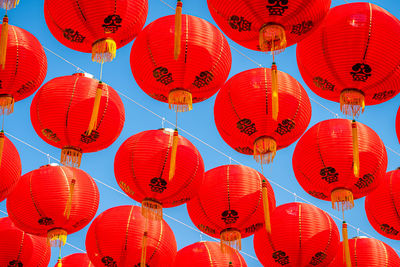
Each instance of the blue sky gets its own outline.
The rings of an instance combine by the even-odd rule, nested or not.
[[[120,190],[114,178],[113,164],[115,154],[122,142],[132,135],[145,130],[161,128],[162,123],[161,119],[121,95],[126,111],[126,122],[121,135],[113,145],[103,151],[84,155],[81,167],[94,178],[104,183],[97,182],[101,194],[98,214],[111,207],[136,203],[131,199],[113,189]],[[99,64],[91,62],[89,54],[80,53],[69,49],[60,44],[50,33],[45,23],[43,12],[43,0],[21,0],[20,6],[9,12],[10,24],[23,28],[36,36],[43,45],[95,76],[99,76]],[[168,109],[168,105],[154,100],[148,96],[137,86],[130,69],[129,57],[132,43],[118,50],[116,59],[111,63],[104,64],[103,80],[115,89],[168,120],[175,121],[175,114]],[[215,126],[213,114],[214,97],[206,101],[195,105],[193,111],[179,115],[179,125],[193,135],[236,160],[244,164],[259,170],[259,165],[249,156],[241,155],[229,147],[220,137]],[[264,173],[267,177],[307,200],[340,218],[340,213],[332,210],[330,203],[315,199],[302,190],[294,176],[291,161],[295,143],[287,148],[278,152],[273,164],[264,168]],[[399,107],[400,95],[382,105],[368,107],[358,120],[369,126],[379,134],[386,146],[400,153],[400,146],[397,139],[394,126],[396,113]],[[60,150],[48,145],[36,135],[30,121],[29,109],[32,97],[15,104],[15,112],[6,118],[5,128],[6,132],[59,159]],[[201,240],[210,240],[208,236],[202,235],[175,220],[181,221],[190,227],[194,227],[189,218],[185,205],[179,207],[165,210],[165,219],[175,233],[178,249]],[[269,67],[272,60],[270,56],[241,47],[228,39],[232,49],[232,66],[230,77],[242,71],[258,67],[255,63],[236,51],[237,50],[264,66]],[[302,83],[310,97],[341,116],[338,104],[324,100],[310,91],[303,81],[298,71],[294,45],[277,57],[279,69],[288,73]],[[346,214],[346,220],[367,233],[385,242],[400,251],[400,243],[378,235],[369,224],[364,211],[364,199],[356,200],[356,207]],[[23,174],[48,163],[47,156],[8,136],[19,151],[22,162]],[[229,164],[229,159],[185,133],[180,132],[198,148],[204,159],[206,170],[225,164]],[[45,82],[56,77],[74,73],[77,69],[47,51],[48,71]],[[173,14],[174,10],[165,5],[175,6],[176,0],[149,0],[149,12],[146,25],[160,17]],[[183,13],[200,17],[214,24],[207,7],[206,0],[184,0]],[[333,114],[312,101],[313,114],[309,127],[322,120],[334,118]],[[400,11],[397,0],[370,1],[386,9],[400,19]],[[78,248],[85,249],[86,228],[68,237],[68,242]],[[273,184],[278,205],[296,200],[295,196]],[[400,155],[388,150],[388,171],[399,167]],[[251,237],[243,240],[242,252],[255,256]],[[262,266],[259,262],[248,256],[243,255],[249,266]],[[63,248],[63,255],[80,252],[68,245]],[[345,0],[332,0],[332,6],[345,4]],[[55,264],[57,252],[54,250],[50,267]],[[4,200],[0,205],[0,210],[6,211],[6,204]],[[357,231],[350,228],[349,237],[357,235]],[[166,121],[165,126],[170,126]]]

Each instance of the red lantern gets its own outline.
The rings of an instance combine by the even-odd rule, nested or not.
[[[86,253],[76,253],[65,257],[61,260],[62,266],[63,267],[93,267],[95,266],[91,263],[89,258]],[[59,267],[57,262],[57,264],[53,267]]]
[[[280,108],[276,121],[273,117],[271,101],[272,97],[271,86],[271,74],[268,68],[259,68],[242,72],[236,75],[229,80],[219,92],[216,99],[214,109],[215,123],[220,134],[226,143],[237,151],[244,154],[253,154],[256,160],[263,163],[272,161],[277,150],[287,147],[294,142],[304,133],[311,119],[311,106],[310,101],[306,92],[303,88],[293,77],[283,72],[278,71],[280,82],[279,104]]]
[[[101,214],[94,220],[89,229],[86,238],[86,245],[87,253],[91,261],[95,266],[142,267],[148,266],[167,267],[172,266],[176,256],[177,246],[173,232],[165,221],[148,220],[141,215],[140,207],[134,206],[119,206],[107,210]]]
[[[400,106],[399,109],[397,113],[396,120],[396,131],[399,142],[400,144]]]
[[[116,155],[114,165],[115,176],[118,183],[127,195],[137,201],[142,203],[144,215],[157,215],[156,218],[160,220],[162,217],[162,207],[174,207],[183,204],[194,197],[203,181],[204,175],[204,165],[203,160],[199,152],[191,142],[182,136],[178,136],[175,162],[172,162],[174,132],[167,129],[160,129],[141,132],[127,139],[121,146]],[[170,172],[173,167],[173,173]]]
[[[46,165],[41,167],[22,176],[14,191],[9,195],[7,203],[7,208],[10,218],[18,228],[28,233],[40,236],[47,236],[53,247],[65,244],[67,235],[78,231],[87,225],[93,218],[96,214],[99,202],[99,193],[96,185],[92,178],[82,170],[70,167]]]
[[[393,267],[400,266],[400,259],[396,252],[389,246],[383,242],[379,240],[373,238],[359,237],[355,237],[357,238],[350,239],[349,242],[351,254],[351,266],[364,267],[383,267],[381,266]],[[343,260],[343,242],[339,246],[335,259],[331,262],[330,267],[345,267],[346,265]]]
[[[365,202],[365,208],[368,219],[370,223],[377,232],[385,237],[397,240],[400,240],[400,219],[399,215],[400,205],[400,170],[393,170],[395,171],[388,172],[383,180],[377,189],[367,195]]]
[[[297,56],[299,69],[304,80],[312,91],[320,96],[331,101],[340,102],[342,111],[346,114],[358,115],[363,110],[365,105],[375,105],[389,100],[400,92],[400,73],[397,60],[400,56],[400,21],[385,10],[373,4],[367,3],[351,3],[332,8],[321,25],[316,31],[297,46]]]
[[[13,112],[14,103],[28,97],[36,91],[40,86],[45,78],[47,71],[47,61],[45,53],[40,43],[32,34],[25,30],[15,26],[8,25],[6,45],[4,48],[6,52],[2,49],[0,40],[0,66],[3,59],[4,63],[0,69],[0,114],[9,114]],[[6,3],[0,3],[2,6]],[[3,26],[0,28],[3,30]],[[3,39],[3,31],[2,36]]]
[[[0,193],[0,202],[4,200],[12,191],[15,187],[20,178],[21,174],[21,162],[18,151],[13,144],[4,134],[4,132],[0,132]]]
[[[32,235],[26,233],[17,228],[8,217],[4,218],[0,218],[0,266],[6,266],[10,267],[15,266],[24,266],[47,267],[50,260],[51,251],[45,238]]]
[[[100,63],[113,60],[116,54],[116,49],[120,48],[132,41],[141,30],[145,23],[148,11],[148,0],[124,0],[120,1],[108,0],[95,1],[89,0],[82,0],[78,2],[74,0],[58,1],[45,0],[44,5],[44,13],[47,25],[55,38],[64,45],[74,50],[88,53],[92,52],[92,60]]]
[[[45,141],[51,145],[62,149],[61,158],[61,163],[79,167],[81,158],[83,152],[95,152],[106,148],[112,144],[118,137],[122,130],[125,119],[125,113],[123,104],[120,98],[113,88],[107,85],[94,79],[88,78],[81,73],[70,76],[65,76],[56,78],[48,82],[38,91],[33,100],[31,106],[31,120],[37,134]]]
[[[241,254],[236,250],[232,248],[228,248],[229,252],[228,254],[222,252],[219,243],[215,242],[205,241],[201,241],[185,247],[178,251],[174,264],[175,267],[185,267],[189,266],[194,267],[203,267],[207,266],[226,267],[237,267],[235,266],[247,267],[247,265]]]
[[[229,44],[223,35],[215,26],[200,18],[188,15],[182,15],[182,37],[177,43],[183,52],[174,60],[175,16],[168,16],[160,18],[145,27],[134,42],[131,53],[131,66],[134,78],[142,90],[155,99],[167,103],[177,111],[186,111],[192,109],[192,102],[196,103],[207,99],[217,92],[227,79],[231,66],[231,56]]]
[[[339,231],[334,221],[327,213],[312,205],[303,203],[287,203],[276,208],[271,215],[271,222],[272,234],[268,235],[266,231],[262,230],[255,233],[254,240],[254,247],[257,257],[264,266],[295,266],[299,267],[306,266],[326,266],[332,261],[336,254],[340,239]]]
[[[263,227],[265,222],[269,223],[269,219],[263,216],[269,216],[269,212],[275,208],[275,200],[274,193],[271,186],[260,173],[249,167],[241,165],[225,165],[210,170],[206,172],[204,181],[196,198],[187,203],[187,207],[189,215],[193,223],[203,232],[213,237],[220,238],[222,243],[233,246],[238,249],[241,249],[240,240],[253,234],[257,230]],[[264,215],[264,206],[266,211]]]

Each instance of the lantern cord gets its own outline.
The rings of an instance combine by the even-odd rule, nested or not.
[[[104,61],[101,62],[100,72],[100,76],[99,81],[103,80],[102,79],[103,71],[103,67]]]

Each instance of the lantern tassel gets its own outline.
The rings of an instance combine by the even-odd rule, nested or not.
[[[345,89],[341,92],[340,97],[340,111],[346,115],[351,115],[356,118],[359,114],[364,112],[365,106],[365,98],[364,93],[356,89]]]
[[[350,254],[349,244],[348,237],[347,224],[344,220],[342,226],[343,245],[344,258],[346,265],[346,267],[350,267],[352,266]]]
[[[148,234],[146,230],[143,235],[142,244],[141,256],[140,267],[146,267],[146,263],[147,247],[147,240]]]
[[[265,224],[266,230],[268,234],[271,234],[271,230],[270,215],[269,205],[268,190],[267,184],[265,180],[263,180],[262,185],[262,192],[263,204],[264,214]]]
[[[0,95],[0,115],[8,115],[12,113],[14,109],[14,99],[12,95]]]
[[[271,89],[272,97],[272,118],[276,121],[277,121],[279,109],[278,92],[279,89],[278,84],[278,76],[277,67],[275,62],[272,63],[271,72],[271,77],[272,85]]]
[[[62,267],[62,261],[61,257],[59,257],[57,263],[57,267]]]
[[[5,68],[6,58],[7,49],[8,33],[8,17],[6,14],[3,19],[2,30],[1,28],[0,45],[0,65],[2,66],[2,70],[6,69]]]
[[[9,10],[14,8],[18,5],[20,0],[0,0],[0,7],[4,9]]]
[[[47,237],[47,241],[51,247],[58,247],[60,248],[65,245],[67,238],[67,231],[66,231],[62,229],[58,228],[56,229],[55,229],[48,231]]]
[[[171,90],[168,96],[168,98],[169,108],[174,110],[178,112],[183,112],[192,110],[192,94],[188,91],[181,89],[173,89],[175,90]]]
[[[74,189],[76,181],[75,179],[72,179],[70,183],[70,192],[66,207],[64,213],[64,215],[69,221],[70,215],[72,204],[72,198],[74,191]]]
[[[162,206],[159,202],[149,199],[145,199],[142,201],[142,205],[141,210],[143,216],[147,219],[162,220],[163,215]]]
[[[100,81],[99,82],[97,88],[93,106],[92,113],[88,128],[86,132],[86,135],[90,135],[94,129],[95,131],[97,127],[97,122],[100,105],[103,89],[104,84]]]
[[[104,38],[106,39],[100,39],[93,43],[92,48],[92,61],[100,63],[106,62],[110,62],[115,58],[116,54],[117,47],[116,43],[113,39],[109,38]]]
[[[336,189],[331,192],[331,196],[332,208],[338,210],[338,211],[342,210],[342,211],[346,210],[351,209],[354,207],[354,201],[353,194],[350,190],[342,188],[338,188],[340,189]]]
[[[234,250],[230,250],[225,246],[229,246],[238,250],[241,250],[241,235],[240,231],[233,229],[226,229],[222,231],[220,236],[221,242],[221,246],[222,252],[226,254],[228,252],[232,251]]]
[[[81,163],[82,152],[81,149],[73,147],[67,146],[68,147],[64,147],[61,152],[61,158],[60,162],[64,165],[70,166],[73,167],[79,167]]]
[[[0,165],[1,167],[3,153],[4,147],[5,137],[4,132],[2,129],[0,132]]]
[[[263,136],[255,140],[254,145],[254,154],[253,156],[256,161],[262,164],[268,163],[272,162],[276,154],[277,147],[276,142],[273,138],[265,136]]]
[[[352,123],[352,133],[353,151],[353,168],[355,177],[359,178],[360,163],[359,160],[359,152],[358,137],[358,133],[357,124],[355,120],[353,120]]]
[[[178,0],[177,3],[175,14],[175,25],[174,44],[174,59],[176,60],[178,59],[181,52],[181,43],[182,23],[182,5],[183,5],[181,0]]]
[[[259,33],[259,47],[261,51],[268,52],[270,51],[273,54],[278,54],[284,51],[286,47],[287,43],[286,36],[284,28],[280,25],[276,24],[270,24],[272,23],[264,25],[260,30]]]
[[[178,131],[179,130],[175,129],[173,135],[173,139],[171,149],[170,163],[169,176],[169,180],[170,182],[173,178],[175,174],[176,164],[176,159],[178,143],[179,139]]]

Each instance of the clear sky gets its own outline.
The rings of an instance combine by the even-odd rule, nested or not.
[[[114,144],[105,150],[83,156],[81,168],[102,183],[97,183],[100,193],[100,203],[98,214],[111,207],[120,205],[135,204],[133,200],[109,187],[120,190],[115,180],[113,168],[114,156],[122,142],[132,135],[145,130],[161,128],[162,120],[121,95],[126,111],[126,122],[121,135]],[[21,0],[20,6],[9,12],[10,24],[23,28],[36,36],[43,45],[97,77],[99,76],[99,64],[91,62],[89,54],[80,53],[69,49],[60,44],[50,33],[45,22],[43,12],[43,0]],[[116,59],[112,62],[104,65],[103,80],[114,88],[168,120],[175,121],[175,114],[168,109],[168,105],[154,100],[148,96],[137,86],[130,69],[129,57],[132,43],[118,50]],[[179,122],[180,126],[198,138],[244,164],[259,170],[259,165],[254,162],[251,156],[244,156],[231,149],[220,137],[215,126],[213,114],[215,96],[208,100],[195,105],[193,111],[180,115]],[[359,120],[377,132],[385,145],[400,153],[400,146],[397,139],[394,126],[396,113],[399,107],[400,95],[382,105],[368,107]],[[332,210],[330,203],[315,199],[307,194],[299,185],[294,176],[291,161],[295,143],[289,147],[278,152],[273,164],[265,168],[264,172],[266,176],[284,187],[336,216],[341,217],[340,213]],[[59,159],[60,150],[48,145],[36,135],[30,121],[29,109],[32,97],[15,104],[15,112],[6,118],[5,128],[6,132]],[[165,219],[175,233],[178,249],[201,240],[211,240],[206,236],[199,233],[176,221],[176,219],[194,228],[188,216],[185,205],[179,207],[165,210]],[[231,45],[233,62],[230,76],[259,66],[234,50],[234,48],[264,66],[269,67],[272,60],[270,56],[241,47],[228,39]],[[294,45],[278,56],[279,69],[288,73],[301,82],[311,98],[338,114],[340,105],[325,100],[314,94],[304,83],[298,71]],[[347,221],[369,234],[385,242],[400,251],[400,243],[378,235],[369,224],[364,211],[364,199],[356,200],[356,207],[346,214]],[[23,174],[48,163],[48,158],[43,154],[16,140],[11,138],[21,155]],[[180,133],[186,137],[198,148],[204,159],[206,170],[229,163],[229,159],[211,149],[203,143],[184,133]],[[77,69],[47,51],[48,71],[45,82],[56,77],[74,73]],[[166,5],[175,6],[176,0],[149,0],[149,10],[146,25],[160,17],[173,14],[174,10]],[[183,13],[200,17],[215,24],[208,10],[206,0],[183,0]],[[262,266],[255,258],[252,237],[242,240],[242,251],[252,256],[243,255],[249,266]],[[322,120],[334,118],[333,114],[312,101],[313,114],[309,127]],[[370,1],[384,8],[400,19],[400,12],[398,0]],[[68,237],[68,243],[84,250],[87,227],[85,229]],[[278,205],[297,200],[294,196],[273,184]],[[399,167],[400,155],[388,150],[388,171]],[[80,251],[67,245],[63,249],[64,256]],[[340,5],[356,1],[332,0],[332,6]],[[50,266],[54,266],[58,251],[54,250]],[[357,231],[350,228],[349,237],[357,236]],[[6,211],[6,204],[4,200],[0,205],[0,210]],[[0,213],[0,217],[5,215]]]

